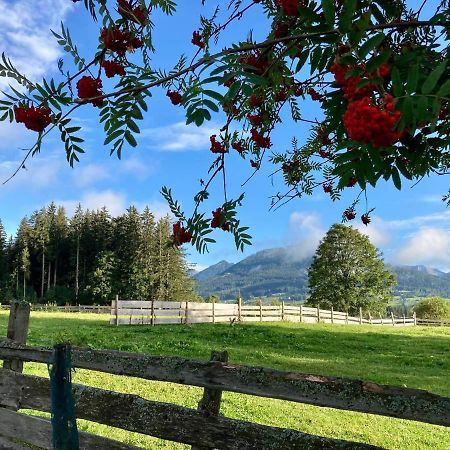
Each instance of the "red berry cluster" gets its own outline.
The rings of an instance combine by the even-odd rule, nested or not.
[[[133,50],[142,47],[143,43],[139,38],[134,37],[132,33],[128,30],[122,31],[116,27],[110,28],[103,28],[101,34],[101,38],[106,49],[111,51],[115,53],[120,57],[124,57],[127,50]]]
[[[308,93],[313,101],[323,101],[325,100],[325,96],[324,96],[319,93],[314,89],[313,88],[309,88],[308,91]]]
[[[252,125],[256,127],[261,125],[263,121],[262,116],[258,114],[253,115],[251,114],[247,114],[247,116],[246,116],[248,120]]]
[[[118,11],[123,17],[142,25],[146,23],[147,19],[147,10],[143,9],[139,6],[133,7],[132,1],[122,0],[118,0]]]
[[[193,34],[193,36],[191,42],[195,45],[202,49],[206,48],[205,47],[205,44],[202,40],[202,36],[198,31],[194,31]]]
[[[264,97],[255,95],[256,94],[252,94],[248,99],[247,103],[250,108],[256,108],[262,106],[264,102]]]
[[[216,141],[216,135],[211,135],[210,138],[211,145],[210,149],[212,153],[216,153],[223,154],[227,152],[225,144],[224,144],[220,142]]]
[[[174,91],[168,90],[167,89],[166,96],[169,97],[173,105],[179,105],[182,101],[182,96],[178,91]]]
[[[357,178],[353,177],[351,177],[348,182],[346,186],[347,187],[353,187],[355,186],[357,182]]]
[[[242,154],[245,150],[242,142],[241,141],[237,141],[232,143],[232,148],[235,149],[238,153]]]
[[[180,221],[173,224],[173,228],[172,239],[174,244],[177,245],[182,245],[182,244],[190,242],[192,238],[192,234],[183,227],[181,221]]]
[[[255,128],[251,128],[251,138],[254,143],[260,148],[270,148],[272,145],[271,140],[269,136],[265,137],[259,132]]]
[[[371,95],[375,89],[374,85],[370,83],[358,89],[357,88],[358,83],[362,80],[361,76],[351,76],[347,78],[346,77],[347,72],[356,67],[363,67],[361,66],[352,66],[336,64],[333,64],[330,69],[330,70],[334,75],[336,83],[339,85],[344,93],[344,96],[349,102],[352,101],[361,99]]]
[[[216,210],[212,212],[213,216],[213,218],[211,222],[211,227],[214,228],[220,228],[225,231],[230,231],[230,223],[226,221],[225,215],[222,209],[223,208],[217,208]]]
[[[287,100],[288,95],[288,91],[286,87],[283,87],[281,90],[275,93],[274,100],[276,102],[282,102]]]
[[[245,65],[252,66],[252,68],[243,68],[244,71],[249,72],[253,72],[259,75],[263,75],[266,71],[270,65],[270,63],[266,55],[262,55],[260,51],[256,49],[256,51],[245,54],[240,55],[238,59],[238,63]]]
[[[355,208],[347,208],[344,212],[343,214],[346,220],[352,220],[356,217],[356,213],[354,209]]]
[[[15,115],[15,119],[17,123],[24,123],[26,128],[37,132],[42,132],[52,121],[51,114],[51,110],[47,108],[41,107],[15,107],[14,110]]]
[[[349,137],[355,141],[371,144],[374,148],[389,147],[397,141],[404,135],[405,131],[395,131],[394,128],[401,115],[400,111],[394,111],[393,97],[390,95],[386,95],[384,101],[384,105],[372,105],[372,98],[366,97],[349,103],[348,107],[343,117],[343,121]]]
[[[325,193],[330,193],[332,191],[333,185],[331,182],[328,182],[323,184],[323,189]]]
[[[296,184],[300,181],[300,177],[299,166],[298,160],[295,159],[290,161],[286,161],[282,164],[282,168],[283,172],[288,184],[292,185]]]
[[[97,97],[101,96],[102,94],[101,90],[102,86],[102,81],[99,79],[95,79],[89,76],[84,76],[77,82],[76,86],[78,91],[78,97],[81,99]],[[93,105],[99,107],[103,105],[103,99],[99,98],[91,101]]]
[[[361,216],[361,221],[362,221],[364,225],[368,225],[371,221],[371,219],[367,213],[366,213]]]
[[[283,22],[276,22],[273,26],[273,33],[275,38],[281,38],[287,36],[289,33],[289,26],[287,23]]]
[[[251,167],[257,169],[259,169],[260,165],[258,161],[253,161],[255,160],[251,159],[250,162]]]
[[[278,0],[277,2],[283,11],[284,14],[289,16],[293,16],[295,17],[299,15],[299,12],[300,0]]]
[[[125,74],[125,70],[123,66],[119,63],[112,61],[108,61],[106,60],[102,62],[102,67],[104,68],[106,76],[109,78],[116,76],[114,75],[119,75],[124,76]]]

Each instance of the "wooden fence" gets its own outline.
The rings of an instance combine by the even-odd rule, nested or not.
[[[227,391],[399,418],[450,427],[450,398],[439,396],[425,391],[347,379],[273,370],[265,368],[229,364],[227,354],[214,352],[209,362],[175,357],[161,357],[135,353],[75,348],[71,350],[73,367],[160,381],[201,387],[205,389],[197,410],[171,404],[147,400],[136,395],[126,394],[75,384],[73,388],[77,417],[130,431],[190,445],[196,450],[217,449],[245,450],[264,449],[290,450],[297,449],[313,450],[317,449],[382,450],[372,445],[312,435],[295,430],[267,426],[219,416],[222,391]],[[21,374],[23,361],[30,361],[47,364],[51,361],[53,351],[49,348],[26,346],[29,315],[29,309],[25,303],[12,305],[6,340],[0,341],[0,359],[4,359],[4,367],[0,371],[0,448],[25,450],[24,443],[52,449],[50,421],[17,412],[20,407],[48,412],[52,409],[49,379]],[[92,434],[79,432],[80,449],[131,450],[136,447]]]
[[[57,312],[73,312],[107,314],[111,313],[111,307],[107,305],[108,306],[90,305],[69,305],[59,306],[52,304],[31,304],[31,310],[34,311]],[[0,304],[0,309],[6,310],[10,310],[10,305],[6,304]]]
[[[250,322],[285,321],[311,323],[354,324],[393,325],[411,326],[416,324],[415,315],[409,318],[403,317],[395,317],[392,313],[390,318],[374,318],[370,314],[364,318],[361,309],[358,317],[350,316],[348,313],[311,307],[288,305],[284,303],[278,306],[251,306],[240,303],[235,304],[217,303],[175,302],[167,301],[137,301],[121,300],[117,299],[112,302],[110,323],[114,325],[126,324],[131,325],[146,324],[150,325],[167,324],[183,324],[233,322]]]

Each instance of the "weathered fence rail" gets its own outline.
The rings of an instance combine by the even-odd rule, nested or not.
[[[311,435],[295,430],[274,427],[218,416],[222,390],[335,408],[401,418],[446,426],[450,426],[450,399],[424,391],[355,380],[275,370],[229,363],[227,353],[214,353],[209,362],[175,357],[162,357],[115,351],[72,348],[72,363],[74,367],[153,380],[203,387],[204,394],[197,410],[171,404],[147,400],[140,397],[77,384],[72,385],[77,417],[99,423],[190,445],[195,449],[252,449],[258,448],[286,450],[345,449],[358,450],[381,449],[372,445]],[[14,304],[12,308],[8,329],[8,338],[0,342],[0,359],[4,360],[4,368],[0,370],[0,448],[25,449],[18,441],[51,450],[51,426],[48,420],[22,414],[16,411],[23,408],[49,412],[51,408],[51,396],[49,379],[22,374],[22,361],[30,361],[47,364],[52,360],[53,348],[27,346],[25,342],[29,311],[25,304]],[[135,447],[88,433],[80,433],[80,449],[115,449],[131,450]]]
[[[59,306],[51,304],[31,304],[31,310],[34,311],[60,312],[77,312],[96,313],[101,314],[99,313],[107,314],[111,313],[111,307],[108,305],[104,306],[94,305],[71,305]],[[0,309],[6,310],[10,310],[10,305],[4,304],[0,304]]]
[[[114,325],[135,325],[182,324],[238,322],[252,322],[285,321],[309,323],[355,324],[392,325],[412,326],[416,324],[416,317],[396,317],[392,315],[388,318],[372,318],[369,313],[368,318],[364,317],[361,310],[358,317],[350,316],[348,313],[311,307],[287,305],[283,303],[278,306],[269,306],[263,305],[253,306],[240,303],[235,304],[217,303],[178,302],[168,301],[147,301],[121,300],[117,298],[112,302],[110,323]]]

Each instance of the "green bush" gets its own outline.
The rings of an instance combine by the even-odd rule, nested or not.
[[[438,297],[429,297],[421,300],[416,303],[414,307],[414,311],[418,318],[425,319],[435,319],[437,320],[450,319],[450,302],[442,298]]]
[[[44,297],[43,302],[46,303],[56,304],[60,306],[67,303],[72,304],[75,300],[75,295],[72,289],[70,289],[65,286],[58,285],[48,289]]]

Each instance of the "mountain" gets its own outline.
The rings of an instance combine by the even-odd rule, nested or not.
[[[211,277],[214,277],[226,271],[229,267],[233,266],[233,264],[228,262],[224,260],[221,261],[201,271],[194,274],[193,277],[194,278],[200,281],[207,279]]]
[[[308,281],[307,272],[311,262],[311,258],[300,260],[295,259],[295,253],[289,248],[275,248],[260,251],[235,264],[226,261],[222,261],[192,276],[197,280],[197,290],[201,296],[206,297],[210,294],[216,294],[223,300],[231,300],[235,299],[239,290],[244,299],[249,299],[253,297],[267,297],[274,296],[294,300],[305,300],[308,290]],[[421,297],[432,295],[450,298],[450,274],[425,266],[386,266],[396,275],[398,282],[394,289],[394,294],[403,297]]]

